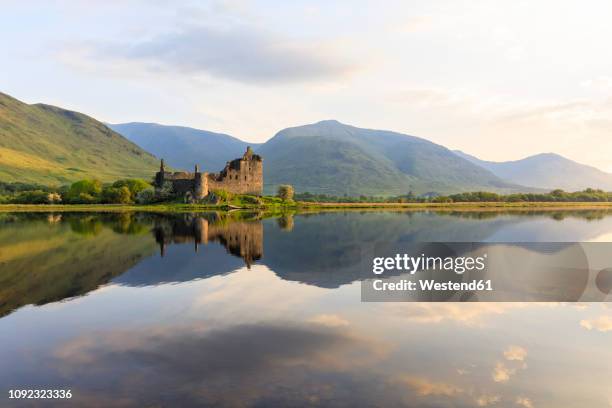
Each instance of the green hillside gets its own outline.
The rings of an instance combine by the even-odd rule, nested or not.
[[[442,193],[481,190],[504,192],[517,191],[520,187],[503,181],[492,173],[458,156],[444,147],[420,138],[388,131],[363,129],[331,120],[282,130],[256,151],[264,157],[264,178],[267,192],[271,192],[280,184],[292,184],[298,192],[357,195],[392,195],[405,194],[410,191],[420,194],[430,192]]]
[[[0,92],[0,181],[19,181],[46,184],[62,184],[85,178],[95,177],[103,181],[110,181],[127,177],[151,178],[159,165],[157,159],[100,122],[83,114],[43,104],[28,105]]]

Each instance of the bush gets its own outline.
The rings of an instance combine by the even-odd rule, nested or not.
[[[290,185],[281,185],[278,187],[277,196],[280,198],[284,201],[292,201],[294,196],[294,190],[292,186]]]
[[[165,181],[162,186],[156,193],[156,200],[161,201],[166,201],[174,198],[175,195],[172,183],[168,181]]]
[[[152,185],[141,179],[122,179],[124,180],[119,180],[113,183],[112,187],[117,188],[126,187],[130,194],[130,201],[135,202],[138,194],[142,191],[152,188]]]
[[[72,184],[66,194],[64,201],[71,203],[94,203],[100,200],[99,199],[102,191],[102,185],[100,181],[92,179],[93,180],[84,180],[78,181]]]
[[[149,204],[154,203],[156,199],[155,190],[152,188],[147,188],[137,193],[135,200],[136,203],[141,204]]]
[[[110,186],[112,187],[106,187],[102,190],[101,197],[101,203],[118,204],[127,204],[131,203],[131,195],[130,191],[127,186],[117,187]]]
[[[44,191],[40,190],[35,190],[33,191],[27,191],[21,192],[14,197],[11,201],[18,204],[49,204],[49,196],[50,194]]]

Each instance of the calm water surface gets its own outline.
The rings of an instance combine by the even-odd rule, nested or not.
[[[72,389],[73,399],[67,402],[40,401],[40,406],[271,406],[546,407],[612,407],[612,309],[605,304],[467,303],[361,303],[358,268],[363,250],[380,241],[405,242],[612,241],[612,213],[602,211],[505,213],[487,212],[434,213],[426,212],[342,212],[265,218],[260,214],[0,214],[0,406],[32,406],[32,402],[8,401],[8,389],[55,388]]]

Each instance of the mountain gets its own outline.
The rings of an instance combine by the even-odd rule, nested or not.
[[[474,190],[515,191],[521,188],[506,182],[484,169],[458,156],[444,147],[420,138],[389,131],[365,129],[349,126],[333,120],[328,120],[313,124],[285,129],[279,132],[271,139],[256,150],[264,159],[264,179],[267,192],[272,192],[280,184],[292,184],[298,192],[358,195],[390,195],[405,194],[411,190],[415,193],[438,192],[443,193]]]
[[[501,162],[484,161],[460,151],[454,151],[457,155],[481,167],[490,171],[497,176],[510,182],[527,186],[551,190],[559,188],[569,191],[576,191],[583,190],[590,187],[602,189],[612,191],[612,174],[604,172],[594,167],[578,163],[554,153],[545,153],[527,157],[521,160]]]
[[[168,126],[151,123],[143,123],[135,122],[131,123],[109,125],[112,129],[121,134],[144,149],[164,159],[168,164],[179,169],[192,170],[197,163],[203,171],[214,172],[220,171],[228,160],[241,156],[249,144],[254,148],[260,145],[245,142],[229,135],[217,133],[180,126]]]
[[[0,92],[0,181],[19,181],[46,184],[62,184],[89,177],[94,177],[104,181],[111,181],[126,177],[139,177],[150,179],[153,173],[158,167],[158,160],[153,156],[98,121],[83,114],[48,105],[38,104],[28,105]]]

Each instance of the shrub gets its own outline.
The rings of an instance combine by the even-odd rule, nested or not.
[[[11,201],[18,204],[45,204],[49,203],[49,193],[41,190],[36,190],[32,191],[27,191],[21,192],[14,197]]]
[[[294,196],[294,190],[292,186],[290,185],[281,185],[278,187],[277,196],[280,198],[284,201],[292,201]]]
[[[72,203],[93,203],[98,201],[102,190],[102,185],[100,181],[92,179],[90,180],[81,180],[72,184],[66,194],[65,201]]]
[[[130,201],[132,202],[136,201],[136,197],[141,191],[152,188],[151,184],[147,183],[145,180],[139,179],[122,179],[124,180],[119,180],[113,183],[112,187],[118,188],[125,187],[129,190],[130,196]]]
[[[101,203],[122,204],[127,204],[131,203],[131,195],[130,191],[127,186],[118,187],[111,186],[103,188],[101,195]]]
[[[155,191],[153,188],[147,188],[137,193],[135,200],[136,203],[141,204],[147,204],[154,203],[156,198]]]

